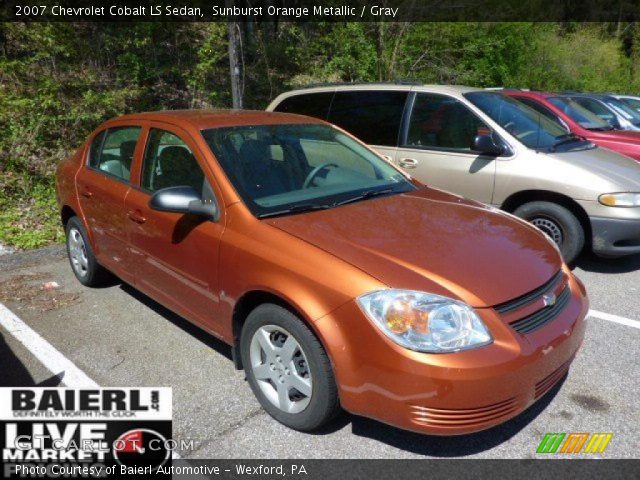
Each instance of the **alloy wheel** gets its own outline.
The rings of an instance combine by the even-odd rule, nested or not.
[[[293,414],[302,412],[308,405],[311,399],[313,388],[312,376],[306,356],[301,346],[291,333],[279,326],[273,325],[265,325],[256,330],[252,338],[250,346],[250,359],[252,372],[258,385],[262,392],[271,403],[283,412]]]
[[[81,277],[85,277],[88,273],[89,264],[87,254],[85,242],[79,230],[75,228],[69,229],[68,242],[69,254],[72,266],[75,272]]]

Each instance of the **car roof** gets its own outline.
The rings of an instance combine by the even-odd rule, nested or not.
[[[110,120],[109,122],[122,121],[156,121],[185,126],[190,126],[200,130],[205,129],[232,126],[255,125],[290,124],[315,123],[326,123],[321,120],[296,114],[253,110],[235,110],[214,109],[210,110],[168,110],[127,114]]]
[[[472,91],[480,91],[484,90],[480,88],[458,85],[419,84],[397,83],[353,83],[349,84],[331,84],[316,86],[302,87],[286,92],[283,96],[295,95],[320,92],[343,91],[391,90],[409,91],[414,90],[418,91],[422,90],[426,90],[437,93],[464,93]]]

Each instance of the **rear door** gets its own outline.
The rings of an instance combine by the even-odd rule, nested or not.
[[[133,277],[128,263],[127,234],[125,207],[125,200],[130,188],[130,171],[142,128],[141,126],[130,125],[112,127],[99,132],[92,138],[85,165],[77,172],[76,181],[81,209],[92,240],[94,251],[99,262],[126,281],[131,281]]]
[[[177,127],[161,123],[150,122],[141,166],[140,179],[128,195],[125,204],[136,286],[168,307],[202,326],[214,334],[220,334],[220,326],[216,322],[219,300],[217,289],[218,283],[218,258],[220,238],[224,229],[224,211],[221,211],[219,220],[215,221],[192,215],[155,211],[148,205],[152,194],[161,189],[174,186],[191,186],[201,193],[203,200],[223,204],[213,191],[214,181],[205,166],[205,160],[188,133]]]
[[[475,136],[482,134],[493,134],[492,129],[461,101],[448,95],[429,93],[416,93],[409,103],[409,112],[395,157],[395,163],[406,170],[410,174],[426,184],[490,204],[493,194],[496,169],[496,157],[483,156],[471,149]]]

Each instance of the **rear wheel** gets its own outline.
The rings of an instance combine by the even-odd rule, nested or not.
[[[262,304],[250,313],[243,328],[240,341],[242,360],[247,379],[253,391],[263,408],[274,418],[288,427],[302,431],[314,430],[328,423],[339,410],[337,388],[329,359],[323,347],[310,329],[296,316],[284,308],[274,304]]]
[[[582,226],[574,214],[566,208],[555,203],[543,201],[536,201],[522,205],[514,211],[515,215],[528,221],[545,233],[558,245],[566,263],[570,263],[574,261],[584,248],[585,240],[585,234]]]
[[[75,216],[68,220],[66,227],[66,243],[67,251],[72,270],[79,282],[86,286],[96,286],[100,285],[107,279],[109,274],[102,266],[98,264],[92,250],[85,230],[80,219]]]

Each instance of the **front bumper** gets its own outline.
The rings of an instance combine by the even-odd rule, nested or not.
[[[354,301],[350,302],[317,322],[317,327],[329,335],[322,335],[334,366],[343,408],[355,414],[366,416],[408,430],[437,435],[454,435],[472,433],[504,422],[522,412],[551,389],[566,373],[583,340],[588,303],[583,286],[570,274],[571,299],[562,312],[551,322],[528,334],[518,334],[492,309],[478,309],[479,313],[494,337],[493,344],[480,348],[449,354],[430,354],[411,351],[394,344],[366,319]]]
[[[640,220],[626,219],[619,219],[600,217],[590,217],[593,236],[593,252],[599,255],[614,257],[640,253]]]

